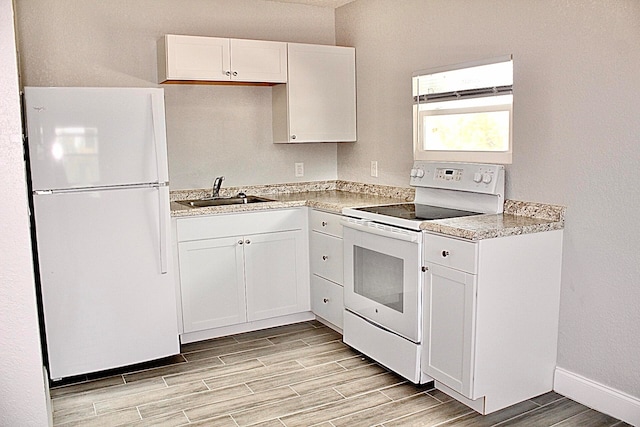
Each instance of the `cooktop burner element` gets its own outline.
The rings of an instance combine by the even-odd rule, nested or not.
[[[470,216],[481,214],[478,212],[460,210],[428,205],[411,203],[404,203],[402,204],[395,204],[357,208],[361,211],[398,218],[410,220],[431,220]]]

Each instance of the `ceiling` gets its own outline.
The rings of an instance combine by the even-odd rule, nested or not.
[[[275,1],[286,3],[293,3],[304,4],[321,7],[337,8],[351,2],[356,0],[270,0]]]

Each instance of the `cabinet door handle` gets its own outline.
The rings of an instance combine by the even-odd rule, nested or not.
[[[446,257],[450,255],[448,254],[450,254],[448,250],[443,250],[442,253],[442,257]]]
[[[235,71],[231,74],[234,76],[237,76],[238,75],[237,71]]]
[[[230,71],[226,71],[225,74],[226,76],[230,76],[231,74],[231,72]]]
[[[251,243],[251,242],[248,238],[245,242],[247,245]]]
[[[322,258],[325,262],[328,258],[328,256],[327,255],[323,255]]]
[[[328,298],[324,298],[323,300],[323,304],[324,302],[325,304],[329,302],[329,299]]]
[[[322,221],[321,225],[323,226],[321,227],[325,227],[329,224],[325,221]]]
[[[291,139],[294,140],[296,139],[296,135],[294,134],[295,135],[291,135]]]
[[[243,240],[239,240],[237,243],[240,245],[244,244],[243,243]]]

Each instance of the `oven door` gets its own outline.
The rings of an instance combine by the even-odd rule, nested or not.
[[[349,218],[342,221],[344,228],[344,300],[345,308],[374,324],[399,335],[415,343],[421,343],[421,320],[419,316],[421,304],[422,282],[421,266],[422,232],[377,225],[368,221]]]

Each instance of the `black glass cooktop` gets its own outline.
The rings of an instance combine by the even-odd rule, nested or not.
[[[475,212],[467,211],[413,203],[405,203],[403,204],[397,204],[376,206],[357,208],[357,210],[409,220],[427,220],[442,219],[478,215],[481,213]]]

